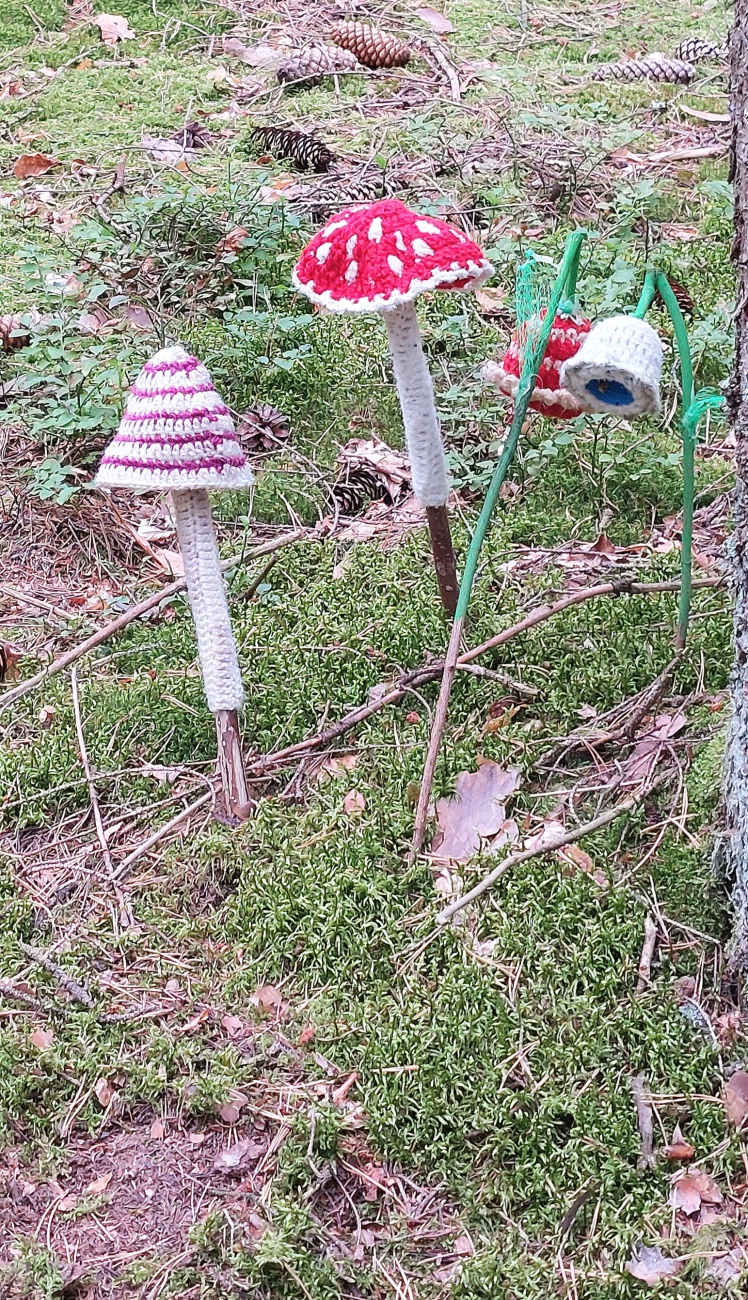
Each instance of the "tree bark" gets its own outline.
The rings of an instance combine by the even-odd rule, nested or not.
[[[748,968],[748,0],[736,0],[734,26],[731,39],[731,76],[730,93],[733,136],[731,170],[734,187],[735,221],[732,256],[736,271],[738,308],[735,317],[735,363],[728,399],[728,409],[736,440],[736,478],[734,528],[730,554],[734,604],[734,656],[730,684],[730,717],[727,740],[725,780],[725,809],[726,831],[724,853],[727,876],[732,883],[735,924],[731,958],[733,969]]]

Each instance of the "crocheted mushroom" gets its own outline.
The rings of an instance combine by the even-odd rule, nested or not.
[[[194,619],[207,704],[217,722],[219,768],[228,810],[236,817],[246,818],[251,810],[241,756],[237,712],[242,707],[244,694],[219,557],[208,489],[243,488],[252,484],[254,478],[237,441],[232,417],[213,385],[208,369],[179,345],[158,351],[144,366],[130,389],[119,430],[103,455],[95,483],[99,487],[170,491],[190,602]]]
[[[569,419],[578,416],[586,406],[579,404],[578,398],[563,385],[560,372],[564,363],[578,352],[591,328],[590,322],[581,315],[560,309],[555,317],[547,348],[540,366],[530,408],[552,418]],[[523,340],[520,332],[515,332],[501,363],[489,361],[484,365],[482,373],[485,380],[499,388],[505,395],[515,398],[518,390],[522,365]],[[545,316],[545,308],[540,314],[542,320]]]
[[[417,215],[398,200],[384,200],[366,206],[350,208],[332,217],[302,253],[291,278],[296,289],[318,304],[336,313],[379,312],[386,326],[411,466],[414,493],[426,510],[438,583],[444,608],[451,617],[456,607],[459,586],[446,506],[450,488],[446,459],[436,412],[432,382],[423,353],[414,299],[428,290],[477,288],[494,270],[478,246],[465,235],[439,219]]]
[[[561,372],[561,381],[587,409],[632,418],[641,414],[660,412],[659,388],[663,357],[662,345],[656,330],[644,320],[634,316],[617,316],[597,323],[575,356],[565,363]]]

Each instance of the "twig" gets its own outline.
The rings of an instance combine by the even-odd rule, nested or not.
[[[72,999],[89,1010],[94,1008],[95,1004],[89,992],[71,976],[60,967],[43,951],[20,940],[19,945],[23,952],[54,977],[57,982],[69,995]]]
[[[433,783],[440,745],[446,722],[455,664],[468,663],[525,631],[569,608],[600,596],[619,596],[625,594],[649,594],[680,589],[680,580],[649,583],[636,583],[626,578],[618,581],[601,584],[572,593],[551,605],[544,605],[531,612],[519,623],[507,629],[460,656],[454,655],[462,633],[462,620],[454,622],[445,662],[449,667],[444,675],[435,713],[416,814],[410,857],[412,863],[423,845]],[[699,579],[693,586],[724,586],[725,577]]]
[[[516,681],[510,675],[498,670],[487,669],[479,665],[463,664],[458,661],[457,669],[466,672],[479,678],[498,682],[518,696],[530,700],[536,699],[541,693],[539,689]]]
[[[241,592],[240,599],[246,602],[251,601],[257,592],[260,586],[278,562],[279,557],[275,554],[271,558],[252,581],[245,591]]]
[[[596,818],[575,828],[550,843],[546,843],[511,854],[489,873],[470,891],[452,902],[439,913],[436,918],[438,924],[446,924],[455,914],[484,893],[510,868],[533,858],[555,852],[560,848],[573,843],[603,828],[637,805],[642,797],[643,791],[638,797],[631,796]]]
[[[422,37],[416,45],[427,59],[431,57],[445,74],[449,83],[453,101],[459,104],[461,97],[460,85],[457,70],[447,58],[444,52],[437,44],[430,41]]]
[[[77,667],[73,666],[71,673],[71,685],[73,702],[75,726],[81,760],[87,785],[97,836],[101,845],[103,860],[111,877],[113,866],[110,851],[102,818],[96,789],[86,747],[81,714],[77,678]]]
[[[186,579],[180,578],[162,588],[101,628],[80,644],[62,655],[38,673],[0,696],[0,711],[43,684],[48,678],[61,672],[92,650],[164,601],[179,593],[186,585]],[[295,542],[306,536],[306,529],[297,529],[292,532],[263,544],[247,555],[245,559],[249,560]],[[233,567],[241,557],[235,556],[221,563],[224,570]]]
[[[640,1075],[632,1078],[631,1083],[637,1114],[637,1119],[641,1145],[641,1153],[638,1160],[638,1167],[641,1171],[655,1167],[655,1159],[653,1145],[653,1120],[651,1095],[646,1091],[644,1077]]]
[[[9,1000],[17,1002],[21,1006],[29,1010],[40,1010],[42,1006],[41,1002],[34,996],[16,988],[9,982],[5,980],[0,980],[0,997],[4,997]]]
[[[647,916],[645,920],[645,932],[643,945],[638,967],[638,980],[635,994],[639,995],[647,989],[651,981],[651,967],[657,936],[657,926],[651,916]]]
[[[112,879],[119,882],[131,874],[131,867],[151,848],[184,822],[195,812],[214,799],[214,795],[212,790],[204,794],[197,800],[182,810],[174,817],[156,830],[153,834],[134,849],[112,872]]]
[[[2,582],[0,586],[0,593],[8,596],[17,601],[27,604],[55,617],[70,622],[78,622],[79,615],[67,612],[61,608],[28,593],[18,590],[9,584]]]

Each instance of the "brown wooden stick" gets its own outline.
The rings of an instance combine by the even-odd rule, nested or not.
[[[450,619],[455,615],[459,593],[459,582],[457,576],[455,555],[446,505],[426,508],[426,513],[436,574],[441,600],[445,611]]]
[[[38,673],[10,690],[0,694],[0,711],[43,684],[48,678],[63,671],[73,663],[161,603],[185,588],[186,582],[183,577],[162,588],[101,628],[77,646],[66,652]],[[299,529],[263,544],[247,554],[244,559],[249,560],[298,541],[307,535],[307,529]],[[224,570],[233,566],[243,557],[236,555],[221,563]]]
[[[540,606],[518,623],[496,635],[462,656],[456,655],[463,624],[454,624],[443,668],[444,675],[433,723],[420,791],[409,858],[411,864],[422,848],[439,749],[446,722],[455,666],[459,663],[468,663],[543,621],[573,606],[603,595],[646,594],[680,589],[680,581],[645,583],[637,583],[630,580],[620,580],[590,587],[571,594],[550,605]],[[692,586],[712,587],[724,584],[725,578],[699,579]]]
[[[247,820],[254,806],[248,791],[243,761],[238,716],[236,710],[219,710],[215,715],[217,739],[218,769],[226,807],[231,816],[240,821]]]

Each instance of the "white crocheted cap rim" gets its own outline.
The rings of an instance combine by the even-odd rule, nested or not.
[[[571,364],[577,359],[573,358],[566,362],[561,372],[561,381],[574,396],[575,401],[588,410],[625,419],[645,414],[658,414],[661,410],[661,400],[658,386],[631,375],[629,370],[611,365],[583,362],[575,367]],[[589,385],[595,382],[616,383],[628,389],[633,400],[625,406],[604,402],[589,391]]]
[[[495,386],[507,397],[516,398],[520,382],[518,377],[508,373],[498,363],[488,360],[482,368],[481,374],[484,381]],[[532,402],[552,407],[578,411],[580,404],[578,398],[564,387],[557,389],[549,389],[536,386],[531,397]]]
[[[412,302],[423,293],[452,287],[456,281],[464,280],[466,276],[471,276],[469,283],[460,286],[460,292],[477,289],[494,274],[494,266],[485,260],[481,263],[470,261],[465,267],[437,270],[426,280],[411,279],[406,292],[394,291],[387,295],[376,295],[372,298],[347,299],[333,296],[331,289],[319,293],[299,279],[295,268],[291,277],[293,287],[314,303],[338,314],[359,314],[392,310],[404,304]]]
[[[195,471],[136,468],[118,465],[101,467],[94,481],[96,487],[167,491],[185,491],[207,489],[246,489],[254,484],[254,476],[248,464],[241,467],[225,466],[221,471],[211,468]]]

